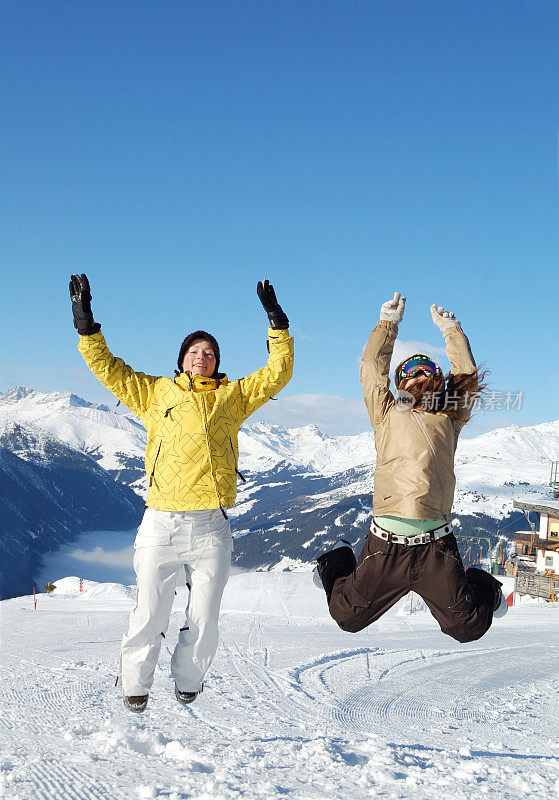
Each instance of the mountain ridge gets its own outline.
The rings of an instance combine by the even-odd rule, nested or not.
[[[372,500],[375,454],[373,430],[351,435],[335,436],[323,433],[315,424],[290,429],[258,421],[243,425],[239,434],[239,468],[248,481],[239,486],[237,504],[230,512],[236,539],[236,562],[241,566],[260,569],[275,568],[281,564],[309,562],[321,548],[343,535],[356,544],[366,535]],[[56,470],[61,481],[63,465],[73,462],[78,475],[90,472],[97,504],[102,503],[103,492],[119,488],[130,493],[115,501],[113,518],[104,517],[103,528],[116,530],[116,520],[128,519],[130,528],[138,525],[147,488],[143,463],[146,433],[137,417],[129,412],[121,413],[69,393],[43,393],[28,387],[15,387],[0,395],[0,446],[35,469]],[[507,537],[516,525],[525,529],[526,523],[511,503],[520,495],[541,499],[551,496],[547,484],[550,461],[559,460],[559,420],[522,428],[513,425],[459,441],[456,457],[457,490],[453,512],[457,531]],[[43,551],[64,541],[67,508],[54,512],[59,534],[36,526]],[[73,521],[72,531],[94,529],[96,517],[89,503],[90,514],[69,514]],[[20,534],[28,545],[32,537],[28,528]],[[61,485],[51,491],[63,497],[65,487]],[[28,471],[27,479],[31,482],[38,476]]]

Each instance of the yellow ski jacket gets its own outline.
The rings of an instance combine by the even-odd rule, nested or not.
[[[293,342],[288,331],[268,328],[269,358],[265,367],[241,379],[230,381],[223,374],[216,379],[184,372],[173,378],[152,376],[136,372],[121,359],[111,355],[101,332],[80,337],[78,348],[90,369],[103,385],[140,418],[147,431],[145,466],[149,481],[147,505],[157,510],[172,511],[217,509],[234,506],[236,496],[238,457],[238,432],[241,425],[250,415],[287,385],[292,375],[294,357]]]

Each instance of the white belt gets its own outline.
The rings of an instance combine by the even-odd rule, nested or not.
[[[380,538],[392,543],[401,544],[409,546],[425,544],[432,542],[453,532],[452,523],[446,523],[436,528],[422,533],[411,535],[399,535],[386,530],[377,525],[373,519],[370,526],[371,533]]]

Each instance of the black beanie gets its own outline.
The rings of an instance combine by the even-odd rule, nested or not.
[[[186,353],[189,348],[195,341],[202,340],[208,341],[212,346],[216,359],[216,363],[213,375],[210,377],[217,377],[220,361],[220,350],[217,340],[210,334],[202,330],[198,330],[188,335],[183,341],[181,345],[177,362],[179,372],[183,371],[182,364]]]

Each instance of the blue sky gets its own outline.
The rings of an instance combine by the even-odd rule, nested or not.
[[[0,0],[0,80],[2,99],[2,270],[0,391],[18,383],[44,390],[71,390],[92,400],[113,401],[89,374],[76,349],[67,289],[70,272],[86,272],[92,283],[94,312],[114,353],[150,374],[172,374],[180,342],[191,329],[207,328],[220,340],[223,367],[232,378],[248,373],[265,362],[266,318],[254,291],[258,279],[269,276],[290,319],[297,344],[295,377],[277,402],[266,407],[271,419],[289,425],[314,422],[333,433],[367,429],[358,374],[358,361],[382,302],[399,289],[409,299],[400,339],[440,349],[442,338],[431,322],[428,306],[433,300],[457,312],[477,358],[491,369],[491,390],[524,393],[521,411],[485,411],[470,425],[470,434],[507,424],[532,425],[558,418],[557,336],[559,229],[559,91],[558,4],[546,0],[493,2],[305,1],[261,2],[21,2]]]

